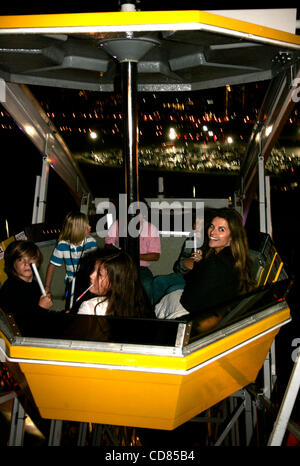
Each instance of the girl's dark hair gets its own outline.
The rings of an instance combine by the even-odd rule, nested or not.
[[[102,264],[107,272],[110,285],[106,295],[108,301],[108,305],[106,315],[112,315],[120,317],[153,317],[151,307],[144,289],[140,281],[137,267],[131,257],[126,253],[122,251],[113,252],[106,249],[99,251],[95,263],[99,270]]]
[[[17,275],[14,266],[15,261],[23,257],[27,256],[31,259],[36,261],[37,268],[41,265],[42,261],[42,255],[40,250],[36,244],[31,241],[27,240],[18,240],[20,241],[15,241],[9,244],[5,251],[4,256],[5,263],[4,270],[8,277],[16,277]]]

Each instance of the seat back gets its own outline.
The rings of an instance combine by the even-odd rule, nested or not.
[[[252,260],[252,269],[251,271],[252,277],[257,287],[272,283],[281,280],[287,279],[288,276],[283,266],[283,262],[280,257],[269,234],[263,233],[258,233],[255,244],[251,245],[250,253]]]

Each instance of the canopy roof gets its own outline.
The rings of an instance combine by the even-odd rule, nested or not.
[[[300,50],[300,37],[294,34],[206,12],[190,10],[184,11],[125,12],[8,16],[0,17],[1,48],[0,53],[0,76],[10,82],[106,91],[112,91],[117,77],[117,61],[130,60],[138,61],[138,91],[185,91],[270,79],[285,64],[295,60]]]

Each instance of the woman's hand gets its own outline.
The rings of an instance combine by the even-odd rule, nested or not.
[[[48,294],[45,296],[42,295],[39,300],[39,306],[44,309],[50,309],[52,307],[53,303],[52,298],[50,293],[46,293]]]
[[[200,249],[195,252],[193,252],[189,258],[185,259],[184,264],[187,269],[192,270],[195,262],[198,262],[203,259],[203,257],[201,249]]]
[[[202,251],[203,250],[199,249],[197,251],[192,253],[191,257],[193,258],[194,262],[198,262],[203,259],[203,256]]]
[[[194,261],[193,257],[188,257],[190,258],[185,259],[184,264],[187,269],[192,270],[194,265]]]

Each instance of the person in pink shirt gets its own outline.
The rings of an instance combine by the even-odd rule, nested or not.
[[[140,278],[151,303],[153,302],[153,275],[149,267],[152,262],[159,260],[161,252],[161,244],[159,232],[157,228],[146,220],[141,216],[139,235],[140,259]],[[119,231],[118,220],[116,220],[109,229],[106,237],[105,238],[105,244],[108,248],[113,246],[119,247]]]

